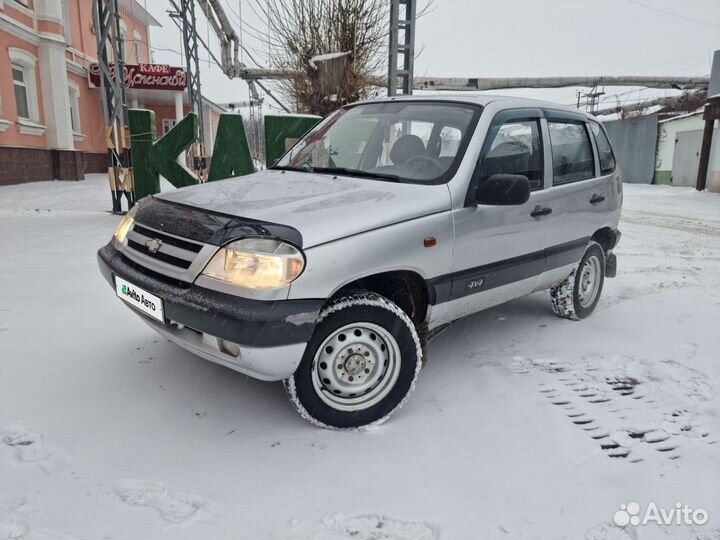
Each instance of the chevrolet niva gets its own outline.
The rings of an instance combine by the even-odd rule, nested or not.
[[[140,201],[123,219],[109,244],[98,251],[99,269],[121,298],[160,334],[193,353],[258,379],[284,382],[291,403],[304,418],[319,426],[344,430],[384,421],[407,400],[423,364],[429,335],[458,318],[540,290],[549,289],[553,311],[563,318],[582,319],[594,312],[606,277],[614,277],[623,184],[605,130],[591,115],[547,102],[494,96],[389,98],[345,106],[321,121],[270,169],[250,175],[159,194]]]

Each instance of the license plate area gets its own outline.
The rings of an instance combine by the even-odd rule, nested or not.
[[[115,275],[115,283],[116,295],[126,303],[145,314],[159,321],[164,323],[164,308],[162,298],[152,294],[120,277]]]

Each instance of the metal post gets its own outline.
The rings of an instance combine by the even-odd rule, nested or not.
[[[127,108],[124,78],[124,53],[123,40],[120,34],[118,0],[96,0],[93,4],[93,14],[98,54],[98,61],[103,111],[106,120],[109,166],[108,172],[111,187],[112,205],[112,213],[120,213],[122,209],[122,195],[125,194],[129,209],[134,203],[134,189],[132,182],[130,143],[127,133]]]
[[[391,0],[390,13],[389,40],[388,94],[390,96],[396,95],[398,90],[398,77],[402,80],[401,87],[402,93],[406,95],[412,95],[415,48],[416,0]],[[398,62],[402,62],[402,67],[398,69]],[[401,30],[404,38],[400,40]],[[404,8],[401,14],[401,7]]]
[[[175,126],[184,118],[183,93],[178,91],[174,93],[175,119]],[[177,160],[181,165],[186,166],[186,156],[184,152],[177,156]]]
[[[188,82],[187,87],[191,110],[198,116],[199,124],[198,138],[201,145],[199,151],[194,152],[195,161],[194,169],[201,174],[205,170],[204,133],[204,128],[199,59],[195,9],[195,0],[180,0],[180,11],[178,15],[181,20],[181,24],[186,64],[186,70]]]

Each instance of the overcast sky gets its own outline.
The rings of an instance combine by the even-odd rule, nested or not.
[[[709,75],[713,50],[720,49],[720,0],[434,0],[433,11],[420,19],[417,26],[416,47],[423,50],[415,64],[415,76],[500,77],[512,76],[519,77],[566,75]],[[180,65],[181,35],[167,14],[170,4],[162,0],[147,0],[146,7],[164,27],[152,29],[152,42],[156,62]],[[232,22],[239,27],[238,15],[241,3],[243,19],[246,23],[243,39],[260,64],[268,65],[267,44],[260,41],[258,31],[265,32],[267,23],[258,17],[258,0],[221,0]],[[230,81],[215,67],[206,61],[201,64],[201,81],[204,95],[219,103],[247,100],[247,84],[240,80]],[[624,88],[606,88],[605,105],[634,101],[657,95],[658,91]],[[566,103],[575,103],[575,89],[503,91]],[[208,41],[207,25],[198,9],[200,35]],[[209,39],[214,48],[217,41],[211,33]],[[208,58],[203,50],[200,58]]]

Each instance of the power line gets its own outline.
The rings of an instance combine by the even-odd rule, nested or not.
[[[675,13],[663,10],[650,5],[648,5],[637,0],[625,0],[628,2],[645,8],[654,11],[683,20],[694,23],[712,27],[716,28],[720,28],[720,25],[711,23],[704,21],[691,18]]]
[[[232,14],[240,26],[240,27],[245,29],[248,33],[257,39],[264,42],[268,40],[271,37],[265,32],[257,28],[249,23],[245,20],[243,20],[239,13],[230,5],[229,1],[225,2],[226,9]]]

